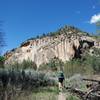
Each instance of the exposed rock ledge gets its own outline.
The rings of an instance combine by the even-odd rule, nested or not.
[[[61,33],[63,34],[58,35],[58,34],[55,36],[46,36],[42,38],[39,39],[29,40],[23,43],[19,48],[15,49],[14,49],[11,51],[5,54],[5,56],[7,59],[5,62],[5,64],[11,64],[17,61],[18,62],[20,63],[21,62],[25,59],[25,60],[29,59],[33,61],[37,64],[38,68],[42,63],[46,63],[50,61],[49,60],[55,57],[56,57],[62,60],[62,61],[66,61],[66,60],[68,61],[74,58],[75,57],[79,57],[81,52],[79,51],[83,48],[84,49],[90,48],[94,46],[96,47],[100,47],[100,42],[99,42],[95,39],[94,38],[87,35],[81,34],[82,35],[78,35],[79,32],[74,30],[76,30],[77,29],[72,29],[72,30]],[[76,35],[75,31],[76,32],[78,33]],[[81,30],[80,33],[82,33]],[[70,34],[70,35],[68,34],[69,32]],[[61,30],[60,32],[62,32]]]

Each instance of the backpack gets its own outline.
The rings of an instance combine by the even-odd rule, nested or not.
[[[61,70],[58,74],[58,78],[63,78],[64,80],[64,75],[62,71]]]

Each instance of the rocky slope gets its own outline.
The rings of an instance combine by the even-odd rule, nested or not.
[[[19,62],[20,63],[24,60],[30,59],[36,63],[38,67],[43,63],[45,63],[49,62],[49,60],[56,57],[62,60],[63,61],[68,61],[76,57],[81,57],[81,55],[86,49],[90,49],[90,52],[92,47],[99,48],[100,48],[100,41],[88,35],[88,33],[80,31],[80,30],[74,27],[68,26],[66,26],[60,29],[56,32],[54,32],[45,36],[43,36],[39,38],[34,39],[30,39],[22,43],[21,46],[6,53],[5,54],[6,59],[5,64],[11,64],[15,62]]]

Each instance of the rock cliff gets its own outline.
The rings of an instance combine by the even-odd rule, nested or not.
[[[38,67],[43,63],[45,63],[49,62],[49,60],[56,57],[63,61],[68,61],[76,57],[81,57],[81,54],[87,49],[91,49],[92,47],[96,47],[100,48],[100,41],[98,40],[97,40],[91,36],[88,35],[88,33],[80,31],[80,30],[74,27],[70,26],[66,26],[60,29],[56,32],[51,33],[47,33],[49,34],[35,39],[29,39],[21,44],[20,47],[17,48],[10,51],[6,53],[5,54],[6,59],[5,64],[11,64],[15,62],[19,62],[20,63],[24,60],[30,59],[36,63]]]

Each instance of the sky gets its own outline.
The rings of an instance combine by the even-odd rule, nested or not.
[[[0,20],[4,22],[3,23],[0,27],[3,31],[5,34],[5,39],[6,45],[3,49],[3,52],[10,50],[19,46],[20,44],[21,43],[29,38],[34,37],[38,36],[36,35],[41,35],[42,33],[46,33],[55,31],[61,27],[65,25],[71,25],[81,29],[81,30],[86,31],[91,33],[95,33],[96,28],[95,26],[95,22],[98,20],[100,20],[100,0],[0,0]]]

